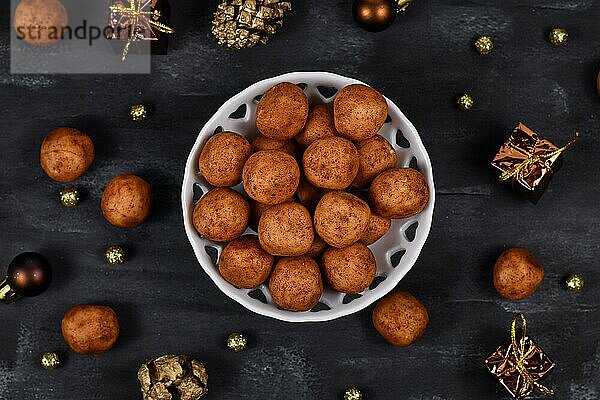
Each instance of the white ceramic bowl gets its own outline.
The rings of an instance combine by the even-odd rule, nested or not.
[[[379,133],[391,142],[398,155],[398,166],[416,165],[426,178],[430,189],[429,203],[423,212],[411,218],[394,220],[388,233],[370,247],[377,260],[377,278],[372,286],[359,295],[347,295],[326,288],[319,305],[310,312],[294,312],[281,309],[273,303],[266,284],[252,290],[236,288],[222,278],[216,265],[216,260],[224,245],[203,239],[193,227],[192,218],[194,203],[211,188],[199,173],[198,160],[202,147],[207,139],[220,129],[233,131],[251,138],[257,134],[255,123],[256,106],[261,95],[274,85],[281,82],[293,82],[303,88],[312,104],[332,102],[336,91],[350,84],[363,83],[357,80],[326,72],[293,72],[261,81],[249,87],[227,101],[202,128],[187,160],[182,189],[182,202],[185,230],[201,266],[224,293],[248,309],[259,314],[290,322],[314,322],[330,320],[352,314],[368,306],[392,290],[414,265],[429,234],[433,214],[435,194],[431,162],[415,128],[394,103],[388,99],[389,117]],[[243,192],[241,183],[233,189]],[[397,141],[397,131],[401,140]],[[247,233],[253,233],[249,228]]]

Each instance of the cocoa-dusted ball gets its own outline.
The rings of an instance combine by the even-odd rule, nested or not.
[[[251,199],[247,199],[250,207],[250,214],[249,227],[256,232],[258,232],[258,225],[263,212],[274,205],[270,205],[257,202]]]
[[[76,129],[67,127],[60,127],[51,131],[45,138],[42,143],[40,153],[40,162],[41,166],[47,175],[53,180],[64,183],[73,181],[80,177],[91,165],[95,156],[95,151],[93,143],[89,136],[82,132]]]
[[[311,248],[314,238],[313,226],[311,216],[308,210],[300,204],[292,202],[285,203],[273,206],[264,211],[259,223],[258,230],[260,243],[264,250],[273,255],[282,256],[297,256],[307,253]]]
[[[303,255],[317,260],[328,247],[326,242],[321,238],[317,235],[315,235],[313,242],[309,251]]]
[[[99,305],[77,305],[66,312],[63,317],[61,325],[62,334],[65,341],[73,351],[84,355],[99,354],[105,352],[113,347],[119,335],[119,323],[116,314],[113,309],[107,306]]]
[[[358,84],[354,84],[345,87],[338,93],[334,101],[334,115],[335,127],[339,134],[353,141],[362,141],[373,137],[383,125],[387,117],[388,109],[387,103],[384,97],[374,89],[364,85]]]
[[[237,238],[242,235],[248,226],[250,215],[250,208],[248,203],[240,193],[228,188],[214,188],[201,198],[195,206],[193,213],[193,224],[197,231],[206,239],[217,242],[228,242]]]
[[[325,193],[324,189],[316,187],[309,182],[304,175],[301,175],[298,187],[296,193],[296,197],[300,203],[306,207],[310,210],[314,210],[314,209],[319,201]]]
[[[361,292],[371,285],[375,277],[377,268],[375,259],[372,253],[368,247],[362,243],[358,242],[344,248],[329,248],[323,254],[321,262],[323,269],[325,278],[330,287],[338,291],[345,293],[357,293]]]
[[[429,200],[429,189],[425,177],[419,172],[411,168],[394,168],[386,171],[377,176],[373,181],[370,187],[369,194],[370,204],[375,213],[383,217],[390,218],[406,218],[417,214],[423,211]]]
[[[370,215],[370,210],[368,204],[356,196],[346,192],[337,191],[333,191],[324,195],[315,209],[314,218],[315,231],[325,242],[331,246],[339,248],[347,247],[359,240],[362,236],[367,228]]]
[[[297,85],[287,82],[283,82],[276,85],[267,91],[262,97],[257,107],[256,114],[256,125],[258,130],[267,137],[281,140],[290,139],[299,133],[305,125],[307,120],[309,109],[309,105],[308,100],[305,94]]]
[[[321,188],[338,190],[347,188],[355,178],[359,167],[359,159],[358,152],[355,145],[348,140],[340,137],[332,137],[317,140],[310,145],[304,153],[302,161],[304,173],[308,181],[315,186]]]
[[[373,323],[376,329],[387,341],[396,346],[405,347],[410,345],[417,341],[424,333],[429,322],[429,316],[427,310],[421,302],[409,293],[405,292],[393,292],[382,299],[377,303],[372,316]]]
[[[522,248],[509,248],[501,254],[495,264],[493,273],[494,285],[498,293],[504,297],[511,300],[521,300],[533,294],[541,284],[544,277],[544,269],[530,252]]]
[[[304,128],[295,138],[299,145],[306,148],[316,140],[324,138],[337,136],[337,133],[335,129],[333,117],[333,107],[329,104],[321,104],[313,107],[309,113],[307,122]]]
[[[254,288],[262,284],[270,275],[274,261],[274,257],[263,250],[256,235],[245,235],[229,243],[223,250],[220,256],[218,267],[220,273],[225,280],[237,287],[249,289]]]
[[[361,242],[367,245],[373,244],[385,235],[389,230],[391,226],[391,220],[377,215],[373,213],[371,213],[367,227],[360,239]]]
[[[359,156],[359,166],[357,174],[352,184],[356,187],[361,189],[366,188],[370,185],[373,179],[381,173],[396,166],[397,160],[397,155],[391,144],[382,136],[376,135],[376,136],[356,144]]]
[[[323,292],[323,286],[321,274],[318,264],[311,258],[304,256],[298,257],[289,257],[283,258],[277,262],[269,280],[269,289],[274,302],[279,306],[285,309],[293,311],[308,311],[318,304],[320,298]]]
[[[65,8],[61,2],[57,0],[21,0],[14,11],[14,28],[18,38],[32,45],[46,46],[54,44],[62,39],[64,29],[68,26],[68,14]]]
[[[152,203],[152,191],[150,185],[143,179],[138,176],[129,174],[125,174],[114,177],[105,188],[102,195],[101,206],[103,214],[106,220],[113,225],[120,227],[134,227],[140,225],[147,219],[150,214]]]
[[[290,199],[294,194],[298,186],[300,177],[300,169],[295,159],[291,156],[280,151],[270,150],[265,150],[253,154],[247,161],[243,170],[243,185],[247,194],[254,200],[264,204],[279,204]]]
[[[298,155],[298,147],[296,143],[293,139],[287,140],[282,140],[272,139],[260,134],[253,140],[252,145],[255,152],[266,150],[278,150],[295,157]]]
[[[242,171],[245,163],[252,152],[252,147],[245,137],[233,132],[225,131],[212,136],[204,145],[199,158],[199,166],[200,172],[209,184],[218,187],[228,187],[237,185],[242,180]]]

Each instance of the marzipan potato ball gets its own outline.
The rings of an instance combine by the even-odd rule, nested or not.
[[[302,162],[305,176],[310,183],[317,187],[336,190],[347,188],[356,177],[359,167],[359,156],[355,145],[348,140],[340,137],[333,137],[316,140],[306,150],[303,156]]]
[[[334,124],[332,107],[328,104],[320,104],[315,106],[310,110],[307,122],[304,128],[295,138],[299,145],[306,148],[316,140],[324,138],[337,136]]]
[[[328,247],[325,241],[317,235],[315,235],[315,237],[310,249],[307,253],[304,254],[304,255],[317,260]]]
[[[243,170],[243,185],[246,192],[252,199],[264,204],[279,204],[291,198],[295,193],[299,183],[300,175],[300,169],[295,159],[291,156],[280,151],[270,150],[265,150],[253,154],[247,161]]]
[[[227,187],[234,186],[241,182],[243,168],[246,161],[253,151],[252,147],[246,138],[234,132],[225,131],[216,134],[209,139],[204,145],[199,160],[199,166],[200,172],[209,184],[218,187]]]
[[[294,140],[282,140],[272,139],[259,134],[253,141],[252,143],[255,152],[266,150],[278,150],[288,154],[295,158],[298,153],[298,146]]]
[[[419,172],[411,168],[395,168],[386,171],[376,177],[371,184],[369,192],[370,205],[375,213],[383,217],[390,218],[406,218],[417,214],[423,211],[429,200],[429,189],[424,176]]]
[[[377,331],[390,343],[396,346],[405,347],[410,345],[417,341],[424,333],[429,322],[429,316],[425,307],[413,296],[406,292],[393,292],[382,299],[378,302],[373,312],[372,320]]]
[[[152,203],[152,191],[150,185],[143,179],[138,176],[129,174],[125,174],[114,177],[105,188],[102,195],[101,207],[105,219],[114,226],[123,227],[134,227],[140,225],[147,219],[150,214]]]
[[[356,196],[346,192],[338,191],[333,191],[324,195],[316,207],[314,215],[314,223],[316,232],[325,242],[331,246],[339,248],[347,247],[356,242],[362,237],[369,223],[370,211],[368,204]]]
[[[344,248],[329,248],[323,254],[321,262],[323,269],[325,278],[330,287],[338,291],[345,293],[360,293],[371,285],[375,277],[377,268],[375,259],[370,249],[362,243],[358,242]]]
[[[323,286],[321,274],[318,264],[311,258],[304,256],[298,257],[289,257],[283,258],[277,262],[269,280],[269,289],[274,302],[279,306],[285,309],[295,311],[308,311],[318,304],[320,298],[323,292]]]
[[[64,29],[68,26],[68,14],[65,8],[61,2],[57,0],[21,0],[14,11],[14,28],[18,38],[32,45],[46,46],[54,44],[62,39]]]
[[[312,219],[308,210],[300,204],[292,202],[285,203],[273,206],[264,211],[260,220],[258,230],[260,243],[263,249],[272,255],[281,256],[297,256],[307,253],[311,248],[314,238]]]
[[[95,156],[95,151],[93,143],[89,136],[77,129],[65,127],[60,127],[51,131],[42,142],[40,154],[40,162],[41,166],[47,175],[53,180],[64,183],[71,182],[80,177],[91,165]]]
[[[250,215],[250,207],[248,203],[242,195],[232,189],[226,188],[214,188],[204,195],[194,207],[193,216],[193,222],[194,226],[201,236],[209,240],[217,242],[228,242],[237,238],[242,235],[248,226]]]
[[[274,257],[263,250],[256,235],[245,235],[229,243],[223,250],[220,256],[218,265],[219,271],[225,280],[237,287],[249,289],[254,288],[265,282],[271,272],[274,261]]]
[[[310,210],[314,210],[317,204],[324,194],[325,190],[321,188],[317,188],[309,182],[303,174],[300,178],[299,184],[296,192],[296,196],[299,202]]]
[[[297,85],[288,82],[284,82],[274,86],[263,95],[257,107],[256,114],[256,125],[258,130],[265,136],[274,139],[284,140],[294,138],[304,127],[308,118],[309,108],[308,100],[305,94]]]
[[[362,189],[368,187],[374,178],[383,172],[396,166],[397,160],[397,156],[396,152],[388,141],[381,136],[377,135],[376,136],[356,144],[359,156],[359,166],[357,174],[353,182],[353,186]]]
[[[391,220],[388,218],[381,217],[373,213],[371,213],[367,227],[360,239],[361,242],[367,245],[373,244],[387,233],[391,226]]]
[[[258,225],[263,212],[274,205],[269,205],[257,202],[249,198],[250,214],[249,227],[256,232],[258,232]]]
[[[383,125],[388,115],[388,107],[385,98],[376,90],[364,85],[354,84],[345,87],[338,93],[334,100],[334,115],[335,127],[339,134],[353,141],[362,141],[373,137]]]
[[[511,300],[520,300],[530,296],[536,291],[541,284],[544,277],[544,268],[538,262],[530,252],[522,248],[509,248],[501,254],[495,264],[493,273],[494,285],[498,293],[504,297]]]
[[[107,306],[97,305],[77,305],[64,314],[61,325],[62,334],[65,341],[74,352],[85,355],[99,354],[105,352],[113,347],[119,335],[119,323],[116,314],[113,309]]]

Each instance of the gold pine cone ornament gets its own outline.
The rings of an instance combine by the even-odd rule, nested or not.
[[[291,2],[279,0],[222,0],[214,14],[211,31],[215,37],[219,45],[234,49],[251,48],[260,43],[266,44],[270,37],[276,33],[278,29],[283,26],[284,12],[292,9]]]

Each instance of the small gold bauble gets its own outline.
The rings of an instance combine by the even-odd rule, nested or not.
[[[364,398],[360,389],[356,387],[349,387],[345,392],[344,396],[344,400],[361,400]]]
[[[133,121],[140,121],[144,120],[147,116],[147,109],[145,105],[141,104],[135,104],[131,106],[130,113],[131,117]]]
[[[556,46],[558,46],[562,45],[566,43],[568,38],[568,32],[563,28],[556,28],[552,29],[549,35],[549,39],[552,44]]]
[[[60,192],[60,201],[63,206],[68,207],[74,207],[79,203],[80,199],[80,195],[79,191],[75,188],[66,188]]]
[[[584,278],[579,274],[577,273],[573,273],[568,276],[565,281],[568,290],[575,292],[579,292],[580,291],[584,288],[585,282]]]
[[[490,54],[492,52],[493,46],[493,42],[491,37],[486,35],[483,35],[478,38],[474,43],[475,47],[479,54],[484,55]]]
[[[474,101],[470,94],[463,94],[458,98],[457,103],[458,107],[463,111],[467,111],[472,109],[474,105]]]
[[[228,336],[227,343],[227,347],[235,352],[240,352],[246,349],[247,344],[247,340],[246,336],[240,333],[232,333]]]
[[[119,265],[125,262],[125,251],[122,246],[116,245],[110,245],[105,250],[105,259],[108,264],[113,265]]]
[[[58,354],[54,352],[44,352],[41,359],[41,364],[44,369],[48,370],[52,370],[58,367],[60,363],[60,360]]]

